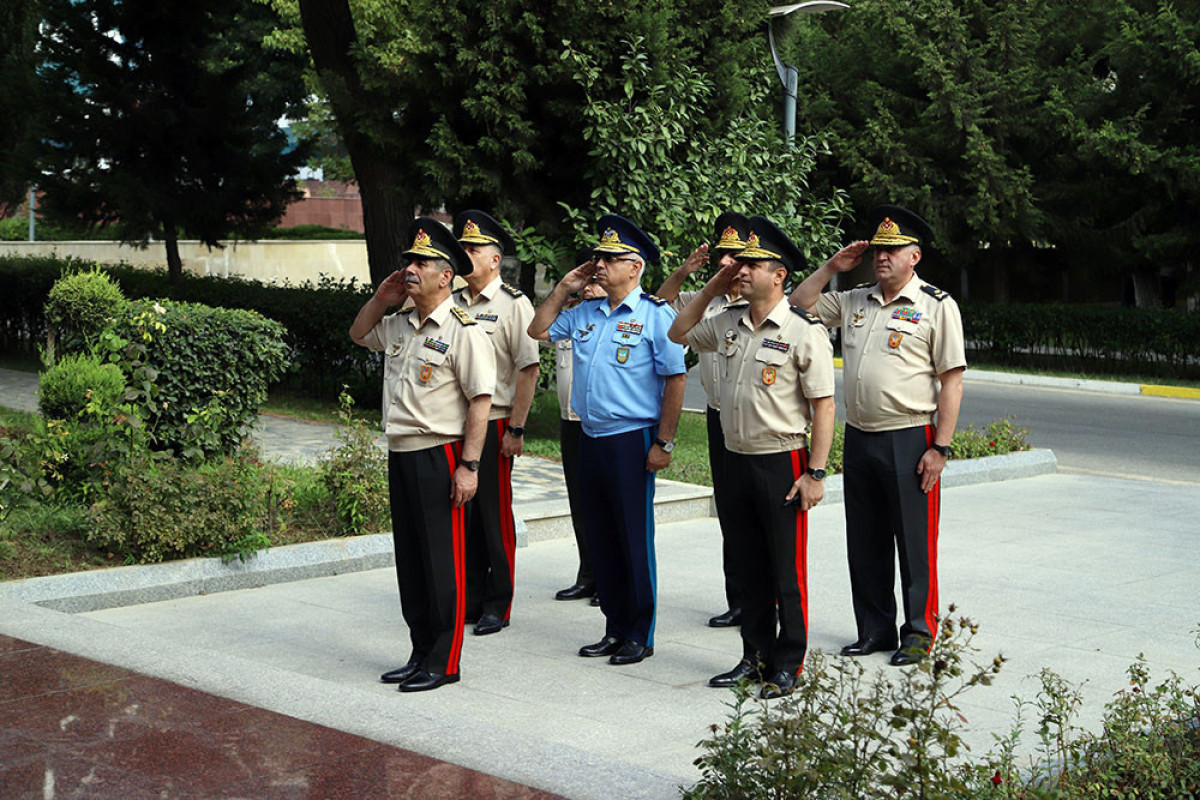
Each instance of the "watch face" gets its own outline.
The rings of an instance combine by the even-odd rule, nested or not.
[[[671,453],[675,446],[674,442],[667,442],[662,446],[663,452]]]

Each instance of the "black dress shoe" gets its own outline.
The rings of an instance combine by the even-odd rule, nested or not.
[[[653,655],[654,651],[652,647],[639,644],[631,640],[627,640],[609,659],[609,663],[615,665],[625,665],[638,663]]]
[[[581,599],[594,596],[596,592],[595,586],[582,584],[577,583],[569,587],[556,592],[555,599],[562,601]]]
[[[425,670],[418,670],[413,676],[399,685],[398,692],[416,692],[433,690],[443,685],[457,682],[461,679],[458,674],[449,675],[429,672]]]
[[[601,640],[594,644],[588,645],[580,648],[578,655],[585,657],[598,657],[611,655],[619,650],[622,645],[622,640],[611,636],[606,636]]]
[[[740,626],[742,613],[740,608],[732,608],[727,611],[719,615],[710,618],[708,621],[708,626],[719,628]]]
[[[600,596],[598,594],[594,594],[590,601],[590,605],[594,607],[599,607],[601,604]]]
[[[889,663],[893,666],[905,666],[918,663],[924,659],[932,643],[922,637],[906,637],[901,643],[899,649],[891,656]]]
[[[500,631],[509,625],[509,620],[503,620],[494,614],[485,613],[479,619],[474,628],[473,634],[479,636],[493,634]]]
[[[865,637],[843,647],[841,650],[842,655],[855,657],[868,655],[876,652],[895,649],[897,646],[897,640],[893,639],[888,640]]]
[[[755,681],[759,679],[757,669],[746,661],[741,661],[732,670],[715,676],[709,680],[708,686],[716,688],[728,688],[733,687],[744,681]]]
[[[791,694],[795,687],[796,675],[780,671],[771,675],[768,679],[764,680],[760,693],[761,699],[776,699]]]
[[[413,661],[401,667],[384,673],[380,677],[381,682],[387,684],[394,684],[401,683],[414,675],[419,669],[419,662]]]

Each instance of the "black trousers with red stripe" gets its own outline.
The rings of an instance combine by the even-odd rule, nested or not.
[[[936,615],[938,610],[937,549],[940,505],[940,481],[928,495],[922,491],[916,467],[934,437],[934,427],[924,426],[881,432],[865,432],[847,424],[844,457],[844,488],[848,557],[858,637],[890,640],[896,636],[895,564],[898,551],[905,621],[899,631],[900,639],[919,637],[931,643],[937,632]]]
[[[389,452],[389,490],[397,575],[403,616],[410,631],[412,647],[411,658],[429,672],[458,675],[465,613],[465,531],[464,508],[452,508],[450,498],[452,477],[461,456],[461,442],[409,452]]]
[[[729,510],[728,533],[736,549],[734,568],[742,610],[743,658],[752,664],[763,664],[768,675],[777,671],[798,674],[802,668],[807,646],[807,514],[797,506],[785,507],[783,502],[793,483],[807,467],[807,450],[797,450],[772,454],[748,455],[725,451],[726,506]]]
[[[511,476],[513,459],[500,454],[500,443],[508,427],[509,419],[489,420],[478,475],[477,495],[467,504],[467,585],[468,611],[473,616],[479,613],[492,614],[504,620],[509,620],[514,592],[516,538],[512,504]]]
[[[722,562],[725,579],[725,591],[728,609],[738,609],[741,605],[738,586],[735,577],[735,570],[733,562],[737,554],[735,543],[729,533],[727,521],[729,517],[725,497],[726,491],[725,468],[726,451],[719,410],[708,406],[706,415],[710,469],[712,479],[714,500],[722,536]]]

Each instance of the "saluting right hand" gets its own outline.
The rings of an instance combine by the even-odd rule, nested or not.
[[[598,266],[594,260],[589,260],[566,274],[560,282],[560,286],[569,294],[579,291],[588,283],[598,270]]]
[[[389,307],[402,304],[408,297],[407,285],[401,272],[397,270],[393,272],[382,281],[376,291],[375,298]]]
[[[859,265],[862,261],[863,256],[869,246],[869,242],[865,240],[860,240],[843,247],[822,265],[840,273],[850,271]]]
[[[727,294],[731,286],[738,278],[738,274],[741,268],[740,262],[735,262],[719,269],[708,282],[705,286],[703,291],[710,297],[717,297]]]
[[[685,260],[680,268],[685,274],[690,275],[697,271],[709,261],[709,246],[706,242],[696,248]]]

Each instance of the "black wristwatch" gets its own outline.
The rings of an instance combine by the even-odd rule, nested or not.
[[[468,469],[469,471],[476,472],[480,469],[480,460],[465,460],[460,462],[460,464]]]
[[[675,447],[673,440],[667,440],[656,438],[654,443],[657,445],[665,452],[669,454],[672,452]]]
[[[928,446],[946,458],[950,458],[953,454],[953,450],[951,446],[944,446],[934,443]]]
[[[823,481],[827,474],[825,468],[808,468],[805,473],[814,480],[819,481]]]
[[[522,426],[511,426],[506,429],[506,432],[517,438],[523,437],[525,433],[525,428]]]

